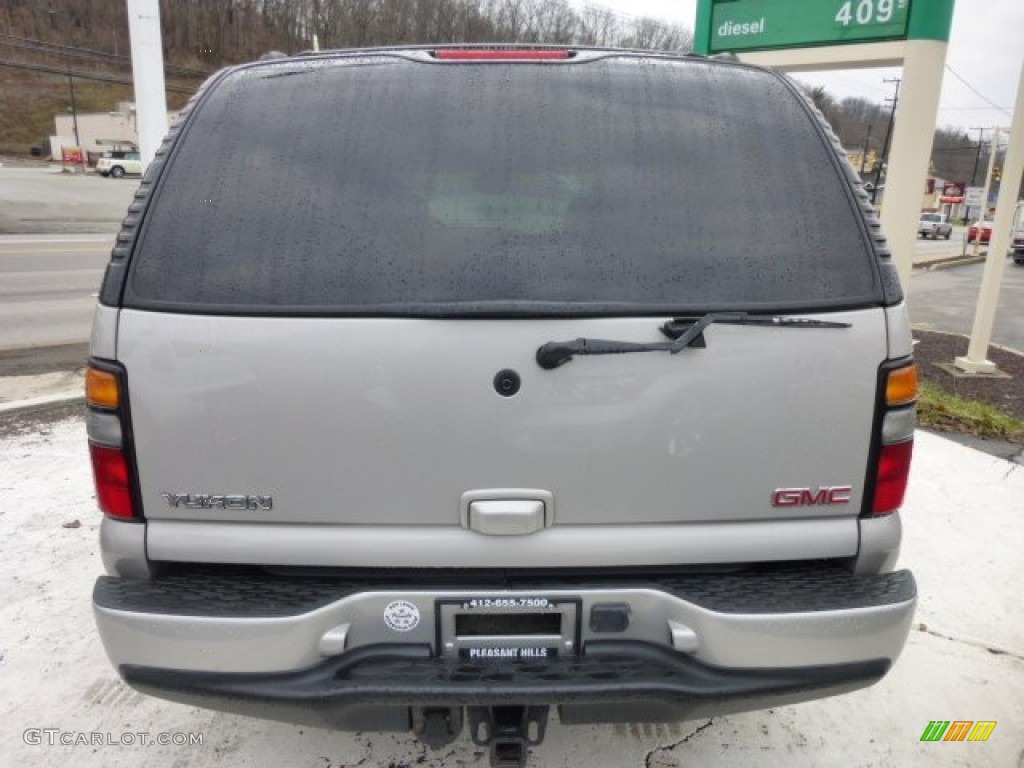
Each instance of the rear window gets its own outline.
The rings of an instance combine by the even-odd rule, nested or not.
[[[921,222],[941,223],[941,217],[936,214],[923,214],[920,218]]]
[[[472,314],[676,313],[719,308],[780,309],[850,306],[881,301],[877,272],[851,197],[830,149],[798,99],[779,78],[766,72],[716,63],[620,56],[568,64],[437,64],[390,56],[282,62],[235,71],[213,89],[193,116],[159,184],[137,244],[124,302],[129,307],[222,312],[437,315]]]

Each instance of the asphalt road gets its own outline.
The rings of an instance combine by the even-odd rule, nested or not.
[[[916,270],[912,273],[908,290],[911,321],[917,328],[970,335],[972,329],[984,265],[979,263],[947,269],[927,270]],[[994,343],[1024,352],[1024,267],[1008,261],[1004,273],[992,339]]]
[[[125,178],[118,180],[92,175],[62,174],[58,166],[13,167],[0,166],[0,234],[96,233],[114,236],[140,180]]]
[[[954,226],[950,239],[917,239],[916,252],[919,254],[931,252],[957,250],[958,252],[962,249],[966,239],[967,228],[963,226]]]
[[[114,237],[106,235],[18,235],[0,237],[0,349],[48,346],[85,342],[89,338],[92,313],[96,303],[96,297]]]

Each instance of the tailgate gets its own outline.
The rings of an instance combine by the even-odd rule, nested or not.
[[[706,346],[673,355],[661,352],[576,358],[557,370],[541,370],[533,356],[543,342],[585,337],[641,341],[665,340],[657,328],[668,318],[461,320],[369,318],[266,318],[182,315],[123,309],[119,320],[118,358],[126,367],[144,514],[150,520],[240,521],[293,524],[460,527],[460,500],[465,492],[483,489],[540,489],[553,495],[555,526],[662,524],[856,516],[860,510],[875,400],[877,369],[886,356],[883,309],[820,314],[820,318],[851,323],[849,330],[713,326],[705,331]],[[850,486],[849,503],[774,507],[776,489],[816,489]],[[506,368],[518,372],[522,388],[511,398],[495,391],[495,375]],[[224,496],[249,497],[243,504],[224,503]]]

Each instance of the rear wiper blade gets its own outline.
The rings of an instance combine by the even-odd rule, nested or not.
[[[576,355],[600,355],[655,351],[665,351],[676,354],[695,344],[703,335],[703,331],[712,324],[748,325],[787,328],[850,328],[852,324],[839,322],[777,316],[752,315],[742,312],[726,313],[709,313],[695,319],[678,318],[664,324],[660,330],[672,340],[661,342],[630,342],[583,338],[562,342],[547,342],[538,348],[536,358],[538,365],[545,370],[551,370],[567,363]]]

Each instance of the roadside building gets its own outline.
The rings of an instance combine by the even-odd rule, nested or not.
[[[64,147],[76,146],[75,129],[76,119],[78,136],[82,146],[87,153],[91,164],[105,151],[113,149],[125,149],[138,147],[138,135],[134,102],[118,102],[111,111],[96,113],[61,114],[55,116],[55,135],[50,137],[50,145],[51,155],[55,158],[60,158]],[[178,116],[178,111],[168,111],[169,125]]]

